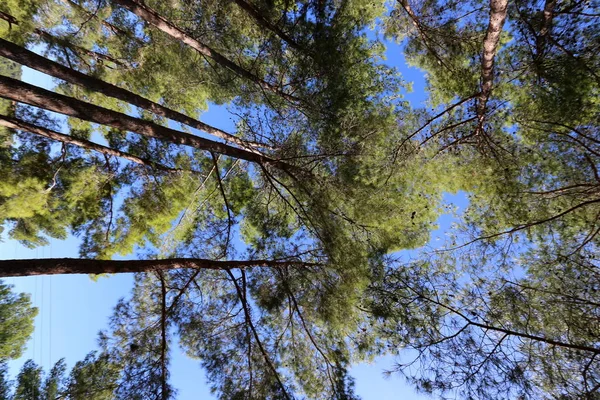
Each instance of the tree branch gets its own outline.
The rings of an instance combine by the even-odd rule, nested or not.
[[[261,26],[272,32],[284,41],[292,48],[299,51],[304,51],[304,49],[293,39],[279,28],[266,19],[260,12],[258,9],[248,2],[244,0],[233,0],[237,5],[245,11]]]
[[[278,95],[292,103],[298,103],[300,99],[286,93],[258,77],[249,71],[230,60],[218,52],[206,45],[188,35],[181,29],[154,10],[137,0],[115,0],[115,2],[170,36],[192,48],[201,54],[211,58],[224,67],[230,70],[241,77],[253,82],[262,89]]]
[[[493,71],[495,54],[496,54],[500,36],[507,14],[508,0],[490,0],[490,15],[488,27],[483,43],[483,51],[481,65],[481,88],[476,109],[479,122],[477,132],[481,133],[483,130],[483,124],[485,120],[486,110],[486,105],[491,94],[494,76]]]
[[[243,307],[246,320],[252,331],[258,346],[263,356],[265,361],[273,373],[286,398],[290,400],[290,397],[286,390],[285,386],[281,380],[278,372],[269,357],[261,342],[260,338],[252,321],[245,293],[241,289],[235,277],[231,271],[227,270],[228,275],[234,284],[238,297]]]

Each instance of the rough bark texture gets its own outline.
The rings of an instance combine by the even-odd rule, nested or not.
[[[175,144],[185,145],[201,150],[205,150],[256,163],[268,165],[288,171],[295,169],[288,164],[249,151],[206,139],[169,128],[160,125],[88,103],[56,93],[4,76],[0,76],[0,97],[15,101],[100,124],[110,126],[117,129],[129,131]]]
[[[253,260],[242,260],[220,261],[205,259],[196,259],[180,258],[157,260],[107,260],[60,258],[48,258],[46,259],[0,260],[0,277],[10,277],[44,275],[71,274],[103,274],[148,272],[186,268],[195,269],[226,270],[255,267],[271,268],[284,267],[307,267],[317,265],[309,263],[290,261]]]
[[[283,92],[274,86],[264,81],[260,78],[247,70],[241,67],[208,46],[189,36],[179,28],[173,24],[154,10],[135,0],[114,0],[116,2],[136,15],[170,36],[194,49],[201,54],[214,60],[220,65],[230,70],[241,77],[253,82],[264,90],[274,93],[291,102],[297,103],[299,99]]]
[[[255,143],[249,143],[221,130],[176,111],[144,98],[136,94],[80,72],[64,66],[5,40],[0,37],[0,55],[28,67],[63,80],[129,103],[152,112],[153,113],[190,126],[212,135],[240,145],[246,148],[260,146]]]
[[[477,110],[477,115],[479,123],[479,129],[481,129],[485,118],[487,102],[492,91],[494,75],[493,73],[494,59],[502,30],[506,19],[507,13],[508,0],[490,0],[490,17],[486,34],[483,43],[483,49],[481,65],[481,89],[478,97]]]
[[[98,152],[104,154],[121,158],[139,164],[148,166],[160,170],[168,172],[178,172],[182,171],[181,169],[171,168],[147,159],[141,158],[131,154],[117,150],[86,140],[77,138],[54,131],[49,129],[34,125],[18,119],[3,115],[0,115],[0,126],[4,126],[13,129],[24,131],[64,143],[73,145]]]

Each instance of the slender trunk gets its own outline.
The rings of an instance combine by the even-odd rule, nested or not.
[[[243,0],[233,0],[237,5],[245,11],[261,26],[275,34],[284,41],[291,47],[296,50],[301,51],[305,50],[293,39],[279,28],[273,24],[260,13],[260,11],[247,1]]]
[[[235,158],[260,164],[264,164],[290,172],[295,168],[284,162],[266,157],[249,151],[182,132],[147,121],[85,102],[31,85],[21,81],[0,75],[0,97],[19,102],[62,114],[122,130],[125,130],[171,143],[184,145],[201,150],[210,151]]]
[[[166,284],[162,272],[158,272],[161,283],[161,378],[162,392],[161,394],[162,400],[168,400],[169,396],[169,389],[167,379],[168,374],[167,363],[167,320],[167,309],[166,305],[167,301],[167,293]]]
[[[424,44],[429,51],[436,59],[440,65],[451,71],[452,70],[444,61],[434,48],[434,47],[431,43],[431,39],[422,25],[418,17],[408,2],[408,0],[397,0],[411,20],[411,22],[419,34]]]
[[[167,172],[181,172],[181,169],[173,168],[124,152],[117,150],[86,140],[67,135],[42,127],[34,125],[18,119],[7,116],[0,115],[0,125],[9,128],[24,131],[68,144],[74,145],[86,149],[95,151],[107,155],[118,157],[142,165]]]
[[[477,115],[479,123],[478,131],[482,130],[483,124],[485,119],[487,100],[488,102],[492,89],[494,76],[493,71],[495,54],[496,54],[500,36],[506,19],[507,13],[508,0],[490,0],[490,16],[487,31],[483,43],[483,51],[481,65],[481,89],[478,97],[477,110]]]
[[[212,135],[240,145],[246,148],[260,146],[259,144],[245,141],[226,132],[176,111],[144,98],[136,94],[57,63],[19,46],[0,38],[0,55],[28,67],[63,80],[129,103],[152,112],[157,115],[188,125]]]
[[[564,342],[537,335],[533,335],[526,333],[512,330],[501,327],[479,323],[471,320],[462,315],[460,317],[466,318],[467,322],[474,326],[476,326],[485,330],[490,330],[517,337],[529,339],[538,342],[542,342],[554,346],[589,352],[596,354],[600,354],[600,348]]]
[[[314,266],[315,264],[292,261],[248,260],[242,260],[220,261],[207,259],[181,258],[154,260],[106,260],[63,258],[45,258],[40,259],[0,260],[0,277],[14,277],[67,274],[104,274],[149,272],[179,269],[199,269],[222,270],[241,269],[255,267],[269,268],[292,267],[296,268]]]
[[[53,35],[36,27],[33,32],[36,35],[42,40],[49,44],[54,44],[71,49],[75,52],[85,54],[97,60],[100,59],[104,61],[108,61],[120,66],[125,65],[120,61],[108,55],[100,53],[75,45],[64,39]],[[11,25],[19,25],[19,21],[11,15],[0,11],[0,19],[7,21]]]
[[[274,86],[266,82],[254,74],[233,62],[208,46],[191,37],[178,27],[149,7],[136,0],[116,0],[114,1],[127,9],[139,17],[175,39],[180,41],[195,50],[199,53],[214,60],[220,65],[230,70],[241,77],[253,82],[264,90],[277,94],[286,100],[293,103],[298,103],[299,99],[280,90]]]
[[[0,19],[2,19],[9,23],[9,28],[13,28],[12,27],[13,24],[18,25],[19,23],[17,19],[11,15],[0,11]]]
[[[80,54],[84,54],[96,60],[108,61],[118,66],[125,67],[125,63],[109,55],[86,49],[86,48],[72,44],[69,41],[59,37],[54,36],[47,32],[39,29],[35,29],[34,33],[38,36],[44,41],[49,44],[55,44],[60,46],[64,48],[68,48],[76,53]]]
[[[546,0],[544,5],[542,26],[536,38],[536,45],[537,57],[542,57],[548,40],[547,39],[551,33],[554,15],[554,11],[558,0]]]
[[[265,361],[268,365],[277,381],[286,399],[291,399],[279,375],[279,373],[271,360],[268,353],[264,347],[252,319],[245,291],[241,288],[232,272],[228,270],[228,274],[234,285],[245,315],[245,320],[252,331],[258,347]],[[245,279],[244,271],[242,271],[242,279]]]

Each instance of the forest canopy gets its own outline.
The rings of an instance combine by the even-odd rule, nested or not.
[[[61,360],[47,373],[30,361],[12,383],[6,376],[4,361],[18,357],[32,329],[35,312],[26,296],[0,288],[0,394],[9,399],[175,399],[169,371],[172,349],[178,346],[199,361],[216,396],[223,399],[355,399],[354,382],[348,371],[353,364],[385,355],[413,357],[393,370],[420,390],[434,395],[476,399],[597,398],[600,394],[600,272],[596,247],[600,239],[600,28],[600,3],[585,0],[395,1],[337,0],[4,0],[0,5],[0,236],[32,248],[74,235],[82,241],[78,259],[0,260],[0,276],[136,273],[131,295],[118,303],[106,329],[99,335],[100,347],[70,369]],[[440,217],[450,210],[444,196],[461,192],[469,199],[466,211],[456,213],[444,244],[430,242]],[[425,103],[407,101],[411,84],[401,73],[409,64],[425,73]],[[235,124],[211,125],[204,121],[208,107],[225,109]],[[51,90],[22,79],[24,67],[53,78]],[[406,59],[407,66],[395,67],[385,56]]]

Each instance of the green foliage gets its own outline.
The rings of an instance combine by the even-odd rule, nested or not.
[[[33,360],[29,360],[25,362],[18,375],[13,397],[14,400],[43,400],[42,387],[42,368],[37,366]]]
[[[103,141],[112,148],[175,170],[168,172],[3,128],[0,132],[0,222],[10,237],[32,247],[71,232],[83,238],[83,256],[103,258],[136,254],[146,257],[200,257],[216,260],[245,259],[291,261],[291,266],[228,271],[183,270],[137,276],[131,300],[119,302],[109,330],[102,335],[103,354],[82,360],[65,381],[63,364],[56,365],[43,384],[41,370],[30,362],[19,380],[34,382],[41,392],[24,395],[70,393],[68,398],[166,398],[175,393],[168,383],[169,350],[176,335],[188,355],[199,358],[219,398],[354,398],[348,370],[352,363],[406,347],[417,350],[421,370],[399,367],[420,390],[442,395],[456,388],[467,398],[590,397],[598,390],[596,264],[599,206],[598,54],[597,8],[585,2],[512,2],[494,57],[490,90],[483,94],[483,42],[489,29],[490,7],[482,1],[453,2],[289,1],[251,1],[261,18],[257,18],[232,1],[144,2],[188,34],[246,71],[241,75],[217,57],[208,58],[109,1],[49,2],[44,5],[11,0],[0,7],[23,22],[10,28],[0,21],[0,33],[16,43],[42,47],[47,57],[198,119],[210,104],[225,104],[235,117],[237,136],[260,144],[262,154],[274,161],[255,163],[185,148],[177,144],[71,118],[62,123],[42,111],[1,101],[1,112],[47,127],[65,126],[73,137]],[[399,96],[409,84],[382,61],[387,48],[368,30],[379,28],[403,45],[406,60],[426,72],[428,96],[426,107],[414,108]],[[451,230],[444,251],[429,253],[423,249],[444,210],[443,194],[467,191],[470,205]],[[168,120],[91,90],[62,82],[55,89],[72,97],[168,126]],[[0,59],[0,74],[19,77],[20,67]],[[406,249],[421,249],[410,263],[391,255]],[[32,34],[34,26],[52,33],[53,38]],[[86,389],[106,382],[99,392]]]
[[[117,364],[110,360],[106,354],[99,354],[92,352],[87,355],[85,359],[76,363],[70,373],[68,387],[69,399],[76,400],[92,399],[95,400],[109,400],[114,398],[113,395],[120,370]]]
[[[10,15],[16,19],[19,23],[9,23],[3,19],[0,19],[0,37],[5,38],[20,44],[24,44],[26,42],[27,34],[31,32],[34,28],[33,17],[43,1],[33,0],[6,0],[0,6],[0,12]],[[0,61],[1,64],[7,61]],[[4,70],[0,73],[4,74]]]
[[[4,390],[2,398],[6,400],[53,400],[57,399],[74,400],[88,399],[93,400],[107,400],[115,398],[113,394],[116,388],[116,382],[120,371],[116,364],[109,360],[106,354],[98,354],[91,352],[83,360],[76,363],[68,376],[66,364],[64,359],[59,360],[46,375],[41,367],[37,366],[33,360],[26,361],[22,367],[15,381],[11,383],[4,381],[4,385],[0,386],[0,390]]]
[[[28,295],[24,294],[15,294],[11,292],[11,287],[0,282],[0,320],[2,323],[0,326],[0,360],[15,359],[21,356],[26,343],[33,331],[33,321],[37,313],[37,309],[32,306]]]

